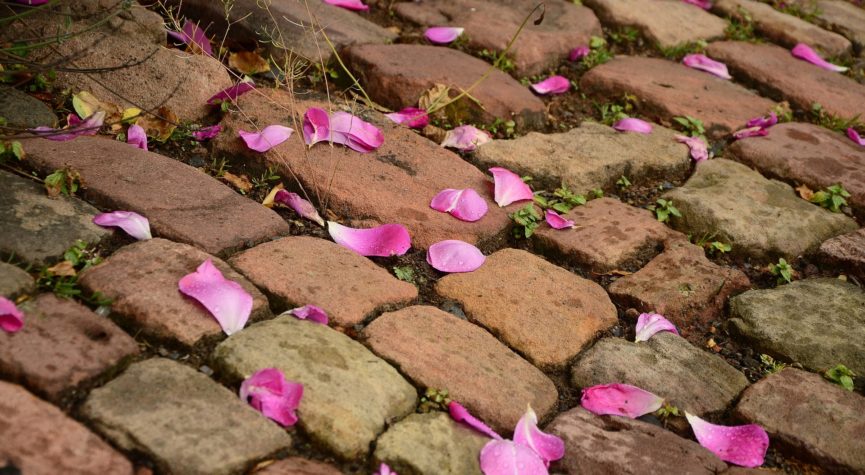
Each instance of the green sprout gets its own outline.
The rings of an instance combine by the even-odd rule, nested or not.
[[[670,216],[680,217],[682,216],[679,210],[674,205],[672,200],[667,200],[659,197],[655,205],[651,205],[647,208],[655,213],[656,217],[659,222],[667,222]]]
[[[792,282],[794,271],[784,258],[780,258],[778,263],[772,264],[769,265],[769,272],[773,275],[777,276],[777,283],[782,284],[785,282],[789,283]]]
[[[835,384],[842,386],[845,390],[854,391],[854,381],[855,373],[842,364],[838,364],[824,373],[824,377]]]
[[[825,190],[815,192],[809,201],[818,204],[832,212],[837,213],[841,211],[841,206],[846,206],[847,202],[845,198],[849,198],[851,195],[840,184],[827,187]]]

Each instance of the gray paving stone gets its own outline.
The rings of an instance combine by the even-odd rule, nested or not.
[[[701,40],[711,40],[723,37],[727,23],[722,19],[707,12],[700,8],[678,0],[584,0],[585,4],[592,8],[606,25],[621,27],[636,27],[651,43],[667,48]]]
[[[18,297],[19,295],[31,293],[35,291],[35,280],[26,272],[17,266],[0,261],[0,295],[12,299]]]
[[[32,128],[40,126],[52,126],[56,125],[57,119],[53,111],[45,104],[41,101],[23,92],[8,86],[0,85],[0,116],[6,120],[6,125],[10,127],[27,128]]]

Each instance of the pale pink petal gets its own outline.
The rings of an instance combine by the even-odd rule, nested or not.
[[[403,124],[411,128],[421,129],[425,127],[429,124],[430,120],[427,112],[423,109],[412,107],[408,107],[396,112],[385,114],[385,116],[396,123]]]
[[[734,139],[740,139],[752,137],[765,136],[769,133],[767,129],[757,126],[742,129],[737,131],[732,134]]]
[[[848,128],[846,133],[849,138],[856,143],[861,146],[865,146],[865,138],[861,137],[859,133],[853,128]]]
[[[106,114],[104,111],[97,111],[92,114],[82,121],[73,120],[66,129],[59,129],[43,126],[27,130],[46,139],[56,141],[68,141],[83,135],[95,135],[103,124]],[[79,117],[74,116],[76,120]]]
[[[130,211],[114,211],[96,215],[93,219],[93,223],[105,227],[119,227],[132,237],[138,240],[146,240],[152,238],[149,222],[147,218],[137,213]]]
[[[430,207],[438,211],[450,213],[453,216],[463,221],[472,222],[479,220],[487,213],[488,207],[486,201],[474,190],[470,188],[461,190],[453,189],[446,189],[438,193],[431,201]]]
[[[635,118],[626,118],[620,120],[613,125],[614,129],[621,132],[634,132],[644,134],[650,134],[654,127],[649,123],[643,120]]]
[[[336,6],[355,11],[366,11],[370,8],[360,0],[324,0],[325,3]]]
[[[261,130],[261,132],[248,132],[241,130],[237,131],[249,149],[260,152],[265,152],[278,145],[286,141],[294,131],[288,127],[280,125],[270,125]]]
[[[549,209],[545,211],[545,219],[548,225],[555,229],[559,230],[573,228],[575,224],[574,220],[569,220],[562,217],[554,210]]]
[[[213,264],[211,259],[207,259],[198,267],[196,271],[181,278],[178,285],[180,292],[198,301],[215,317],[226,334],[230,335],[243,329],[251,313],[253,304],[253,297],[237,282],[225,279],[221,272]]]
[[[146,151],[148,150],[147,137],[144,128],[136,124],[133,124],[128,128],[127,133],[127,143],[135,146]]]
[[[207,104],[214,104],[225,101],[234,101],[241,95],[255,89],[255,85],[253,81],[245,81],[229,87],[217,93],[207,100]]]
[[[697,6],[705,10],[710,10],[712,6],[712,4],[711,0],[682,0],[686,3]]]
[[[691,68],[704,71],[724,79],[732,79],[725,64],[711,59],[702,54],[688,54],[682,60],[683,64]]]
[[[568,59],[571,61],[576,61],[581,59],[586,56],[590,53],[590,48],[586,45],[582,45],[573,49],[569,54]]]
[[[330,119],[328,114],[325,110],[318,108],[310,108],[304,113],[303,124],[303,129],[304,141],[309,147],[316,143],[329,140],[330,134]]]
[[[819,54],[806,44],[802,43],[798,43],[791,51],[792,55],[797,58],[811,63],[821,68],[837,72],[844,72],[848,70],[848,68],[830,63],[824,60]]]
[[[567,92],[570,88],[570,82],[566,77],[559,75],[554,75],[542,81],[531,85],[531,88],[537,93],[542,95],[551,94],[561,94]]]
[[[632,418],[636,418],[649,413],[657,411],[663,404],[663,399],[647,391],[631,385],[614,383],[616,384],[598,385],[583,389],[581,404],[587,410],[597,415],[617,415]]]
[[[639,315],[636,327],[636,333],[635,342],[647,341],[656,333],[665,331],[680,335],[674,324],[661,315],[653,313],[644,313]]]
[[[304,389],[301,383],[286,380],[282,372],[275,368],[265,368],[257,372],[242,382],[240,389],[240,397],[265,416],[284,426],[292,426],[298,421],[296,411],[302,398]]]
[[[455,27],[430,27],[425,31],[424,36],[431,42],[435,44],[447,44],[452,42],[458,38],[463,32],[465,28]]]
[[[354,150],[363,153],[371,152],[381,146],[384,141],[384,137],[380,129],[354,115],[344,112],[339,111],[333,113],[330,117],[330,138],[333,143],[339,143],[345,145]]]
[[[379,468],[379,470],[373,475],[398,475],[397,472],[393,471],[387,464],[383,463],[382,462]]]
[[[480,466],[484,475],[547,475],[548,471],[544,462],[530,447],[507,440],[491,440],[482,449],[480,455]]]
[[[305,319],[322,324],[327,325],[329,320],[327,313],[322,309],[314,305],[305,305],[305,306],[289,310],[289,313],[299,319]]]
[[[222,129],[222,125],[215,125],[211,126],[203,127],[196,131],[192,132],[192,137],[197,141],[203,141],[211,139],[215,137],[220,133]]]
[[[289,192],[285,190],[279,190],[274,197],[274,201],[285,205],[291,208],[302,217],[315,222],[322,226],[325,225],[324,221],[319,214],[314,206],[308,201],[299,196],[297,193]]]
[[[14,302],[4,297],[0,296],[0,329],[1,329],[8,333],[14,333],[20,330],[23,326],[23,321],[24,315],[17,307]]]
[[[471,272],[479,268],[485,262],[485,256],[474,246],[468,243],[458,240],[445,240],[436,243],[430,246],[427,253],[427,262],[434,268],[442,272],[453,273]]]
[[[756,424],[752,424],[737,426],[724,426],[712,424],[694,415],[684,412],[700,445],[712,452],[722,460],[727,462],[746,467],[758,467],[762,465],[769,445],[769,436],[763,428]]]
[[[561,438],[554,435],[545,433],[539,429],[537,425],[538,419],[536,414],[529,406],[526,412],[518,422],[514,431],[513,441],[517,444],[521,444],[527,446],[533,450],[544,462],[548,467],[550,462],[558,460],[564,456],[565,448],[564,443]]]
[[[691,158],[696,162],[700,162],[708,160],[708,147],[705,141],[700,137],[690,137],[679,135],[675,136],[676,141],[686,144],[689,148]]]
[[[489,142],[491,138],[486,132],[482,131],[471,125],[463,125],[447,131],[444,139],[441,144],[442,147],[450,147],[455,148],[461,151],[473,151],[479,146]]]
[[[495,201],[501,208],[517,201],[530,200],[534,198],[531,188],[522,180],[520,176],[504,168],[498,167],[494,167],[489,169],[493,176],[494,180],[494,197]]]
[[[456,401],[449,401],[448,406],[449,414],[455,421],[464,423],[477,431],[494,439],[502,440],[502,437],[484,423],[472,415],[466,408]]]
[[[328,220],[328,232],[335,242],[363,256],[375,256],[386,257],[405,254],[411,246],[411,240],[408,230],[401,224],[386,224],[372,228],[364,229],[357,229],[344,226]]]
[[[746,123],[746,127],[759,127],[764,129],[773,126],[778,123],[778,115],[774,112],[770,112],[770,116],[752,118]]]

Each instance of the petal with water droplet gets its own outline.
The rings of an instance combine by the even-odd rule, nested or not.
[[[487,213],[488,209],[486,201],[474,190],[470,188],[461,190],[453,189],[445,189],[438,193],[431,201],[430,207],[438,211],[450,213],[453,216],[463,221],[472,222],[479,220]]]
[[[408,230],[400,224],[386,224],[372,228],[362,229],[350,228],[328,220],[328,232],[335,242],[363,256],[373,256],[386,257],[405,254],[411,246],[411,240]]]
[[[259,412],[283,426],[293,426],[298,420],[296,412],[303,395],[304,388],[301,383],[287,380],[282,372],[275,368],[266,368],[258,371],[242,382],[239,392],[241,399],[248,403]]]
[[[520,176],[504,168],[498,167],[489,168],[494,180],[494,198],[496,203],[501,207],[511,204],[517,201],[530,200],[534,198],[531,188],[522,180]]]
[[[757,467],[762,465],[769,445],[769,436],[763,428],[756,424],[750,424],[738,426],[724,426],[712,424],[694,415],[685,412],[686,417],[691,426],[696,438],[701,445],[718,456],[721,460],[746,467]]]
[[[587,410],[597,415],[616,415],[628,417],[633,419],[658,410],[663,405],[663,399],[647,391],[631,385],[614,383],[614,384],[598,385],[583,389],[581,404]]]
[[[458,240],[444,240],[436,243],[430,246],[427,252],[427,262],[434,268],[442,272],[453,273],[471,272],[479,268],[485,261],[485,256],[474,246],[468,243]]]
[[[494,439],[502,440],[502,437],[484,423],[472,415],[466,408],[456,401],[450,401],[448,405],[449,414],[455,421],[464,423],[477,431]]]
[[[635,342],[647,341],[656,333],[665,331],[680,335],[674,324],[661,315],[653,313],[644,313],[638,316],[636,327],[636,331]]]
[[[152,238],[149,222],[147,218],[137,213],[130,211],[114,211],[96,215],[93,219],[93,223],[103,227],[119,227],[131,236],[138,240],[144,240]]]
[[[546,433],[540,430],[537,425],[538,419],[536,414],[529,406],[526,412],[518,422],[514,431],[513,441],[518,444],[522,444],[531,448],[544,462],[548,466],[550,462],[558,460],[564,456],[565,446],[562,439],[554,435]]]
[[[229,335],[241,330],[245,325],[252,311],[253,297],[238,283],[224,278],[222,274],[213,264],[211,259],[207,259],[198,267],[196,271],[181,278],[178,284],[180,292],[198,301],[216,318],[225,333]]]
[[[548,475],[548,470],[543,461],[530,447],[507,440],[491,440],[482,449],[480,455],[480,467],[485,475]]]

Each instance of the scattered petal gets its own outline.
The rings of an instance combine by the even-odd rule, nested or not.
[[[324,110],[320,108],[310,108],[304,113],[303,124],[303,133],[305,143],[310,147],[319,142],[330,140],[330,119],[328,113]]]
[[[468,243],[458,240],[445,240],[436,243],[430,246],[427,253],[427,262],[434,268],[442,272],[453,273],[471,272],[479,268],[485,262],[485,257],[478,248]]]
[[[346,112],[337,111],[330,115],[330,140],[334,143],[343,144],[356,151],[363,153],[371,152],[381,146],[384,141],[384,137],[381,131],[375,126],[353,115]]]
[[[545,211],[545,219],[548,225],[557,230],[573,228],[576,223],[572,220],[568,220],[559,215],[556,211],[549,209]]]
[[[734,139],[740,139],[752,137],[764,136],[768,135],[768,130],[762,127],[758,126],[754,126],[743,129],[737,131],[732,134]]]
[[[373,228],[361,229],[346,227],[332,221],[328,221],[328,232],[335,242],[363,256],[373,256],[386,257],[405,254],[411,246],[411,239],[407,229],[401,224],[385,224]]]
[[[23,326],[23,314],[12,301],[4,297],[0,296],[0,329],[1,329],[8,333],[14,333],[20,330]]]
[[[861,146],[865,146],[865,138],[861,137],[859,133],[853,128],[848,128],[846,133],[849,138],[856,143]]]
[[[299,319],[304,319],[325,325],[327,325],[329,320],[327,313],[324,310],[317,306],[308,304],[302,307],[294,308],[287,312]]]
[[[213,55],[211,43],[203,29],[202,30],[197,23],[186,20],[184,24],[183,29],[184,42],[188,45],[197,47],[197,49],[209,56]]]
[[[507,440],[491,440],[482,449],[480,455],[480,466],[484,475],[547,475],[548,471],[544,462],[530,447]]]
[[[387,464],[383,463],[382,462],[379,468],[379,470],[373,475],[398,475],[397,472],[393,471]]]
[[[255,89],[255,84],[251,81],[244,81],[229,87],[217,93],[207,100],[207,104],[213,105],[225,101],[235,101],[240,96],[250,91]]]
[[[304,390],[303,384],[286,380],[284,374],[276,368],[266,368],[258,371],[242,382],[239,393],[241,398],[266,417],[275,421],[285,427],[294,425],[298,420],[296,412],[302,398]]]
[[[127,133],[127,143],[135,146],[146,151],[148,150],[147,137],[144,128],[138,125],[134,124],[128,128]]]
[[[677,142],[686,144],[689,148],[691,158],[696,162],[700,162],[708,160],[708,147],[705,141],[700,137],[689,137],[681,135],[676,135],[675,138]]]
[[[567,92],[570,88],[570,82],[566,77],[559,75],[553,75],[546,79],[537,83],[531,85],[531,88],[537,93],[542,95],[553,94],[561,94]]]
[[[581,404],[587,410],[597,415],[616,415],[628,417],[633,419],[658,410],[663,405],[663,398],[634,386],[616,383],[614,384],[598,385],[583,389]]]
[[[514,431],[513,441],[517,444],[522,444],[532,449],[543,461],[548,467],[550,462],[558,460],[564,456],[565,448],[564,443],[561,438],[554,435],[545,433],[537,427],[538,418],[535,412],[529,406],[526,412],[518,422]]]
[[[291,208],[303,218],[316,222],[321,226],[325,225],[324,221],[319,214],[314,206],[308,201],[299,196],[297,193],[290,192],[283,190],[278,190],[274,197],[274,201],[285,205]]]
[[[360,0],[324,0],[325,3],[336,6],[355,11],[366,11],[370,8]]]
[[[438,211],[450,213],[453,216],[463,221],[472,222],[479,220],[487,213],[488,207],[486,201],[474,190],[470,188],[461,190],[453,189],[445,189],[438,193],[431,201],[430,207]]]
[[[811,63],[821,68],[837,72],[844,72],[848,70],[848,68],[830,63],[824,60],[819,54],[806,44],[802,43],[798,43],[791,51],[792,55],[797,58]]]
[[[83,135],[95,135],[102,126],[106,115],[105,111],[97,111],[82,121],[76,122],[72,126],[62,129],[58,129],[45,126],[41,126],[28,130],[46,139],[56,141],[69,141]]]
[[[456,401],[450,401],[448,406],[449,413],[453,420],[464,423],[481,433],[497,440],[502,440],[502,437],[484,423],[472,415],[466,408]]]
[[[746,123],[746,127],[755,127],[768,128],[778,123],[778,115],[774,112],[770,112],[770,116],[752,118]]]
[[[721,460],[745,467],[758,467],[762,465],[769,445],[769,436],[763,428],[756,424],[752,424],[737,426],[724,426],[712,424],[694,415],[684,412],[699,443],[705,448],[717,455]]]
[[[686,3],[697,6],[705,10],[709,10],[712,8],[712,4],[711,0],[682,0]]]
[[[494,182],[494,197],[495,201],[501,208],[517,201],[530,200],[534,198],[532,191],[528,185],[522,180],[520,176],[504,168],[498,167],[494,167],[489,169],[493,176]]]
[[[396,112],[385,114],[389,119],[399,124],[404,124],[411,128],[421,129],[425,127],[429,124],[430,120],[427,112],[423,109],[412,107],[408,107]]]
[[[222,129],[222,125],[215,125],[211,126],[203,127],[196,131],[192,132],[192,137],[197,141],[203,141],[211,139],[216,137],[220,133]]]
[[[286,141],[295,130],[281,125],[270,125],[261,130],[261,132],[248,132],[241,130],[237,131],[249,149],[260,152],[265,152],[278,145]]]
[[[455,148],[461,151],[473,151],[479,146],[491,141],[491,137],[486,132],[482,131],[471,125],[462,125],[446,132],[445,137],[441,144],[442,147],[450,147]]]
[[[674,324],[661,315],[653,313],[644,313],[639,315],[636,327],[636,333],[635,342],[648,341],[655,333],[666,331],[679,335],[678,331]]]
[[[649,123],[643,120],[635,118],[626,118],[620,120],[613,125],[614,129],[620,132],[634,132],[644,134],[650,134],[654,127]]]
[[[103,227],[119,227],[124,230],[127,234],[138,240],[146,240],[152,238],[149,222],[147,218],[137,213],[130,211],[114,211],[96,215],[93,219],[93,223]]]
[[[725,64],[711,59],[703,54],[688,54],[682,60],[683,64],[691,68],[704,71],[724,79],[732,79]]]
[[[464,31],[464,28],[458,27],[430,27],[425,31],[424,36],[431,42],[435,44],[447,44],[452,42],[458,38]]]
[[[198,267],[196,271],[181,278],[178,285],[180,292],[200,302],[216,319],[226,334],[231,335],[244,327],[252,311],[253,297],[238,283],[224,278],[222,274],[213,264],[211,259],[207,259]]]
[[[589,54],[591,50],[588,45],[582,45],[573,49],[569,54],[568,59],[571,61],[576,61],[581,59]]]

